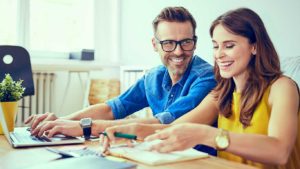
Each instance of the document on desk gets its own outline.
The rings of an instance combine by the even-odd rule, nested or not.
[[[136,144],[134,147],[113,147],[109,150],[111,155],[119,157],[125,158],[142,163],[149,165],[157,165],[184,161],[203,158],[209,157],[208,153],[201,152],[191,148],[183,151],[177,151],[169,153],[162,153],[151,151],[149,151],[149,149],[152,145],[157,144],[162,140],[155,140],[151,142],[145,142]]]

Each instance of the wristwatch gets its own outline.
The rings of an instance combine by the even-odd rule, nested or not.
[[[92,120],[91,118],[84,118],[80,120],[80,124],[82,129],[83,129],[83,133],[85,140],[91,139],[90,138],[91,134]]]
[[[229,133],[228,131],[223,129],[219,129],[219,131],[215,138],[215,142],[217,150],[222,151],[226,150],[229,146],[230,144]]]

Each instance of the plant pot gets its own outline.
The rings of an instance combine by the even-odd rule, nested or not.
[[[3,112],[3,116],[5,117],[5,120],[7,124],[7,127],[10,133],[11,132],[14,130],[15,121],[18,107],[18,101],[13,101],[15,102],[0,102]],[[0,134],[4,134],[3,133],[2,125],[4,125],[0,123]]]

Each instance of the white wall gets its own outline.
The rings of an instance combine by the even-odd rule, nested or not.
[[[137,0],[112,0],[117,7],[110,4],[110,8],[105,9],[108,14],[112,12],[116,14],[111,16],[120,16],[119,23],[119,29],[113,29],[106,27],[105,35],[108,36],[118,34],[120,42],[115,48],[109,44],[106,46],[100,46],[95,50],[112,49],[118,52],[119,56],[114,56],[113,58],[123,65],[142,65],[155,65],[160,64],[159,56],[152,50],[151,42],[152,34],[152,21],[162,8],[169,6],[184,6],[192,13],[197,22],[197,28],[198,42],[197,49],[195,53],[201,56],[206,60],[212,63],[212,46],[208,31],[211,23],[216,17],[228,10],[240,7],[247,7],[252,9],[258,13],[262,18],[274,44],[279,53],[280,57],[286,57],[300,55],[300,48],[298,48],[298,42],[300,38],[300,22],[296,19],[300,14],[300,0],[288,0],[284,1],[280,0],[253,0],[249,1],[243,0],[228,0],[224,1],[216,0],[203,1],[193,0],[186,0],[182,1],[178,0],[159,0],[155,1]],[[97,58],[101,58],[101,55],[97,55]],[[107,15],[105,16],[109,17],[112,15]],[[103,0],[107,3],[109,1]]]

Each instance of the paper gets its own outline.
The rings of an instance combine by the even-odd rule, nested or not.
[[[155,140],[151,142],[145,142],[136,144],[134,147],[115,147],[110,149],[110,151],[111,155],[120,157],[125,158],[139,162],[150,165],[157,165],[171,163],[195,159],[203,158],[208,157],[208,154],[203,152],[198,151],[191,148],[183,151],[177,151],[169,153],[161,153],[152,151],[148,151],[152,145],[158,144],[162,140]]]

